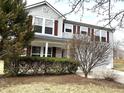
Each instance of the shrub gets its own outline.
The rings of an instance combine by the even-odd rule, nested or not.
[[[75,73],[79,64],[77,63],[79,62],[76,62],[70,59],[64,58],[52,58],[46,57],[48,58],[44,57],[20,57],[15,61],[7,63],[5,63],[4,70],[6,74],[11,75],[25,75],[40,74],[64,74]]]

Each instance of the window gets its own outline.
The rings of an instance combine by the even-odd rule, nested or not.
[[[43,20],[43,18],[41,18],[35,17],[34,24],[34,30],[35,32],[42,33]]]
[[[32,46],[32,56],[40,56],[41,47],[36,46]]]
[[[65,23],[64,28],[64,32],[66,32],[70,34],[71,32],[72,34],[73,26],[72,24]]]
[[[53,20],[50,20],[46,19],[45,22],[45,34],[51,34],[49,35],[53,34],[53,23],[54,25]]]
[[[100,41],[100,36],[95,36],[95,41]]]
[[[34,31],[40,33],[42,33],[42,26],[34,25]]]
[[[95,41],[100,41],[100,30],[99,29],[95,29]]]
[[[72,32],[72,30],[71,29],[67,29],[66,27],[66,32]]]
[[[86,35],[88,31],[88,27],[80,26],[80,33],[85,35],[85,33]]]
[[[47,57],[52,57],[52,52],[53,48],[52,47],[48,47],[48,50]],[[45,58],[45,48],[44,46],[43,55]]]
[[[107,32],[103,30],[101,30],[101,40],[102,42],[106,42],[107,34]]]
[[[101,37],[102,42],[106,42],[106,37]]]
[[[87,32],[83,31],[81,31],[81,34],[87,34]]]

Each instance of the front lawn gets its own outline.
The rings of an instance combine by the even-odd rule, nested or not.
[[[124,85],[119,84],[117,83],[104,80],[97,80],[87,79],[80,77],[76,75],[62,75],[60,76],[35,76],[19,77],[1,78],[0,81],[0,93],[124,93]]]
[[[114,60],[114,69],[122,71],[124,71],[124,60],[120,60],[122,59],[118,60]]]

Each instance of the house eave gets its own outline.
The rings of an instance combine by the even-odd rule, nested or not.
[[[59,42],[66,42],[70,39],[56,37],[50,36],[39,35],[35,35],[34,38],[36,39],[40,39],[49,41],[53,41],[56,42],[54,41]]]

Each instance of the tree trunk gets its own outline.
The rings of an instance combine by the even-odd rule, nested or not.
[[[88,73],[84,73],[86,79],[88,77]]]

